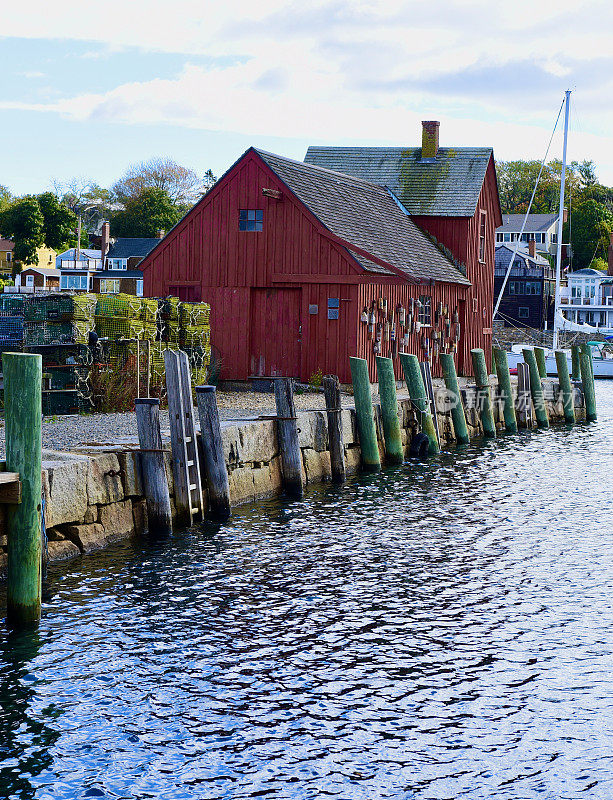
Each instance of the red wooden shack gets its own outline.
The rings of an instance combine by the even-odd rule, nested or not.
[[[459,372],[470,371],[470,348],[480,346],[490,353],[494,231],[499,222],[497,192],[485,182],[486,166],[479,195],[487,215],[485,229],[474,231],[469,221],[464,227],[464,253],[478,246],[482,234],[482,262],[473,268],[420,230],[396,195],[382,185],[313,165],[295,161],[250,148],[141,263],[147,296],[177,295],[183,299],[204,300],[211,304],[211,339],[222,360],[222,378],[240,380],[255,376],[291,375],[306,381],[317,372],[338,374],[342,382],[350,381],[349,355],[366,357],[375,380],[374,353],[397,356],[401,350],[431,357],[436,370],[438,349],[456,350]],[[397,376],[402,374],[396,357]]]

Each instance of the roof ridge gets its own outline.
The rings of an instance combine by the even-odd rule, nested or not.
[[[357,184],[366,187],[380,191],[385,191],[385,187],[381,184],[376,183],[341,172],[333,170],[323,167],[276,154],[269,151],[265,151],[258,148],[253,148],[257,153],[264,157],[268,156],[277,159],[279,159],[297,167],[308,171],[310,170],[326,174],[332,177],[339,178],[344,182]]]

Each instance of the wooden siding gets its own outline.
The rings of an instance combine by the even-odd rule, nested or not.
[[[141,263],[145,296],[163,296],[173,292],[191,299],[208,301],[211,306],[211,340],[222,361],[221,378],[246,380],[250,375],[282,371],[306,381],[318,371],[337,374],[343,383],[350,382],[349,355],[368,358],[371,378],[375,379],[373,348],[360,317],[363,307],[379,296],[388,297],[390,311],[399,303],[407,308],[411,297],[431,295],[434,309],[439,301],[462,314],[462,347],[457,357],[461,372],[471,361],[465,357],[471,346],[484,346],[489,354],[480,323],[478,333],[466,330],[465,310],[472,292],[480,293],[482,289],[454,284],[410,284],[400,276],[365,272],[343,246],[329,239],[329,231],[285,186],[255,152],[249,151]],[[469,220],[441,220],[443,231],[451,235],[457,252],[467,253],[466,238],[469,234]],[[263,209],[264,215],[262,232],[239,231],[239,209]],[[329,319],[328,302],[338,300],[338,319]],[[263,187],[283,192],[280,200],[262,195]],[[417,336],[412,338],[410,351],[423,356]],[[494,226],[489,233],[491,244],[491,272],[493,280]],[[482,275],[475,270],[474,277],[481,279]]]
[[[467,291],[463,323],[467,335],[463,338],[460,362],[470,375],[472,369],[470,353],[471,348],[480,347],[484,349],[489,369],[491,368],[492,324],[494,297],[495,230],[501,223],[501,218],[494,163],[491,159],[486,172],[486,177],[480,193],[475,213],[472,218],[454,217],[412,217],[415,222],[449,250],[454,258],[466,268],[466,275],[472,285]],[[485,262],[479,261],[479,228],[481,211],[486,211],[486,233]]]
[[[445,284],[439,283],[432,286],[403,284],[390,285],[368,284],[360,286],[358,318],[364,307],[370,309],[373,302],[378,306],[379,297],[387,300],[388,315],[400,305],[406,310],[410,308],[411,298],[416,299],[423,295],[431,297],[432,309],[432,320],[434,324],[434,312],[439,302],[446,306],[451,317],[456,310],[460,311],[461,302],[466,294],[467,287],[455,284]],[[373,340],[369,337],[368,326],[358,321],[357,344],[357,351],[360,356],[367,359],[371,380],[376,380],[375,354],[373,350]],[[428,327],[424,326],[419,332],[410,335],[409,344],[403,351],[418,356],[421,361],[426,359],[422,345],[422,337],[426,336],[431,339],[433,326]],[[391,342],[383,338],[381,344],[381,355],[392,357]],[[395,328],[397,335],[398,353],[400,352],[400,341],[403,331],[398,323],[398,314],[394,313]],[[403,380],[403,374],[398,355],[394,360],[395,375],[398,380]],[[456,365],[459,372],[463,372],[462,350],[460,345],[456,357]],[[432,370],[435,375],[441,375],[438,358],[432,358]],[[385,317],[376,309],[377,320],[383,322]],[[461,328],[461,344],[466,332]],[[442,326],[437,326],[440,331]]]

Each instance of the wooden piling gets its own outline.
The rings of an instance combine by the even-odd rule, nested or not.
[[[547,409],[545,403],[540,374],[539,373],[535,355],[533,350],[525,347],[522,351],[525,362],[529,367],[530,387],[531,393],[537,424],[539,428],[549,428],[549,419]]]
[[[484,351],[480,348],[471,349],[471,355],[476,383],[478,396],[478,404],[484,437],[496,438],[496,427],[494,421],[487,366]]]
[[[334,483],[343,483],[346,478],[345,454],[342,427],[342,418],[340,384],[338,377],[334,375],[328,375],[323,378],[323,387],[327,414],[329,447],[331,466],[331,478]]]
[[[151,535],[160,536],[169,534],[172,529],[172,516],[159,416],[159,400],[155,398],[136,398],[135,409],[140,449],[140,460],[143,485],[147,506],[148,530]]]
[[[351,371],[359,441],[361,450],[361,463],[364,470],[371,471],[378,471],[381,467],[380,457],[374,418],[374,411],[372,402],[371,387],[366,359],[350,357],[350,367]]]
[[[2,357],[4,388],[6,450],[6,471],[19,474],[21,483],[21,503],[7,506],[8,560],[7,587],[7,617],[9,624],[18,627],[35,624],[39,621],[41,612],[41,525],[42,489],[41,470],[42,448],[41,425],[42,371],[42,356],[37,354],[5,353]]]
[[[595,388],[591,362],[591,352],[587,353],[582,350],[580,357],[581,380],[582,382],[585,401],[586,417],[586,421],[595,421],[597,418],[595,394]]]
[[[292,378],[283,377],[274,379],[274,385],[277,419],[277,431],[281,460],[283,484],[286,493],[292,497],[301,498],[303,494],[302,459],[298,436],[297,420],[293,392],[294,383]]]
[[[592,349],[586,342],[580,346],[580,352],[588,356],[590,371],[593,379],[593,360]]]
[[[202,385],[195,388],[200,424],[202,464],[208,490],[210,509],[213,515],[220,518],[227,518],[231,515],[229,482],[223,447],[220,422],[216,399],[216,388],[211,385]]]
[[[555,354],[558,378],[561,392],[565,421],[570,424],[575,423],[574,400],[574,395],[569,373],[567,356],[564,352],[557,350]]]
[[[515,407],[511,385],[510,374],[507,355],[504,349],[494,347],[493,353],[499,388],[503,399],[503,413],[506,432],[516,433],[518,429]]]
[[[376,361],[384,436],[385,455],[388,462],[394,464],[401,464],[404,460],[400,422],[398,416],[398,405],[393,362],[391,358],[377,356]]]
[[[534,352],[536,361],[539,374],[540,378],[547,378],[546,357],[544,348],[534,346]]]
[[[518,392],[517,401],[519,412],[519,425],[523,428],[532,427],[532,406],[530,388],[530,376],[528,364],[520,361],[517,366],[518,382]]]
[[[579,381],[581,378],[580,365],[580,355],[581,349],[579,345],[572,345],[571,348],[572,370],[572,379],[575,381]]]
[[[454,360],[454,355],[450,353],[439,353],[439,359],[443,373],[445,385],[449,396],[451,414],[456,442],[459,444],[468,444],[470,440],[463,406],[458,384],[456,370]]]
[[[440,451],[440,447],[431,413],[418,359],[414,354],[400,354],[401,364],[412,403],[418,414],[418,420],[423,433],[427,435],[429,440],[429,454],[435,454]]]

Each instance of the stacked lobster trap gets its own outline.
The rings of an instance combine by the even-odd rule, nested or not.
[[[94,314],[96,306],[96,295],[88,294],[58,294],[31,296],[24,307],[24,351],[32,353],[38,353],[42,356],[43,382],[42,403],[43,413],[47,415],[77,413],[92,410],[92,402],[89,372],[92,361],[90,343],[94,325]]]
[[[20,352],[23,348],[24,324],[24,313],[25,297],[21,296],[12,296],[8,294],[0,294],[0,355],[4,352]]]
[[[41,354],[43,365],[43,414],[75,413],[94,410],[128,410],[137,396],[165,397],[164,350],[181,349],[187,352],[194,385],[206,382],[210,361],[210,306],[205,303],[183,303],[173,296],[161,300],[124,295],[67,294],[12,295],[0,295],[0,353],[20,351]],[[111,409],[115,397],[122,408]]]

